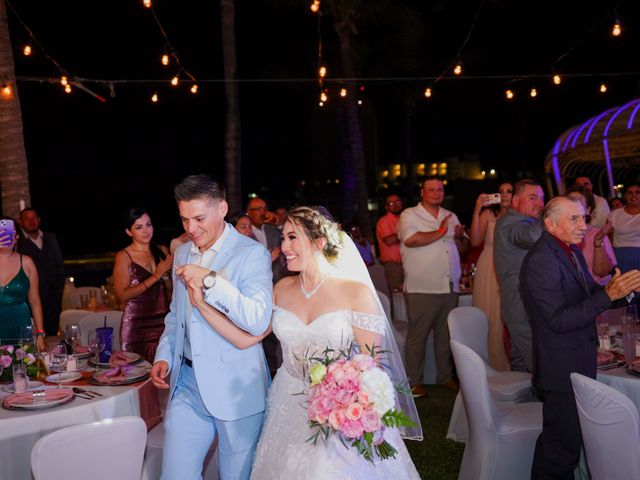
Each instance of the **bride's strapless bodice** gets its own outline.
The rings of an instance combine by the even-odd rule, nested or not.
[[[384,317],[343,309],[327,312],[320,315],[307,324],[292,312],[279,307],[275,307],[272,318],[273,331],[281,343],[283,355],[283,366],[291,376],[300,379],[305,378],[305,368],[307,363],[304,359],[321,355],[327,347],[336,350],[347,348],[354,341],[353,326],[381,334],[385,332],[385,323]]]

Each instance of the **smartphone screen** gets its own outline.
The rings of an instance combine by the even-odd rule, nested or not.
[[[12,240],[15,235],[15,226],[13,220],[3,219],[0,222],[0,238],[6,236]]]

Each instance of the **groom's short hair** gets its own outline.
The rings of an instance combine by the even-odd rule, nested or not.
[[[183,179],[179,184],[174,187],[174,197],[177,202],[184,201],[207,198],[213,200],[226,200],[226,194],[224,186],[221,183],[206,175],[192,175]]]

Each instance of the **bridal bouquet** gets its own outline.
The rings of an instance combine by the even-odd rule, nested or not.
[[[413,422],[401,411],[395,409],[395,387],[387,373],[378,366],[375,359],[377,351],[373,350],[368,354],[356,354],[352,345],[348,350],[336,352],[326,348],[321,357],[310,358],[311,365],[308,372],[309,383],[307,412],[309,424],[314,433],[308,440],[315,445],[320,438],[326,440],[335,433],[346,448],[353,447],[367,460],[373,462],[375,455],[381,459],[395,457],[397,450],[384,439],[385,427],[412,426]]]

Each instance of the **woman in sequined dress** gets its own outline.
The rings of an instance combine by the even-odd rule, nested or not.
[[[113,274],[115,290],[119,300],[124,305],[120,331],[120,339],[122,350],[138,353],[148,361],[153,362],[159,339],[164,329],[164,319],[169,310],[171,284],[168,275],[172,267],[173,258],[166,247],[153,243],[153,227],[149,214],[142,208],[132,208],[127,212],[125,233],[132,239],[131,244],[116,254]]]

